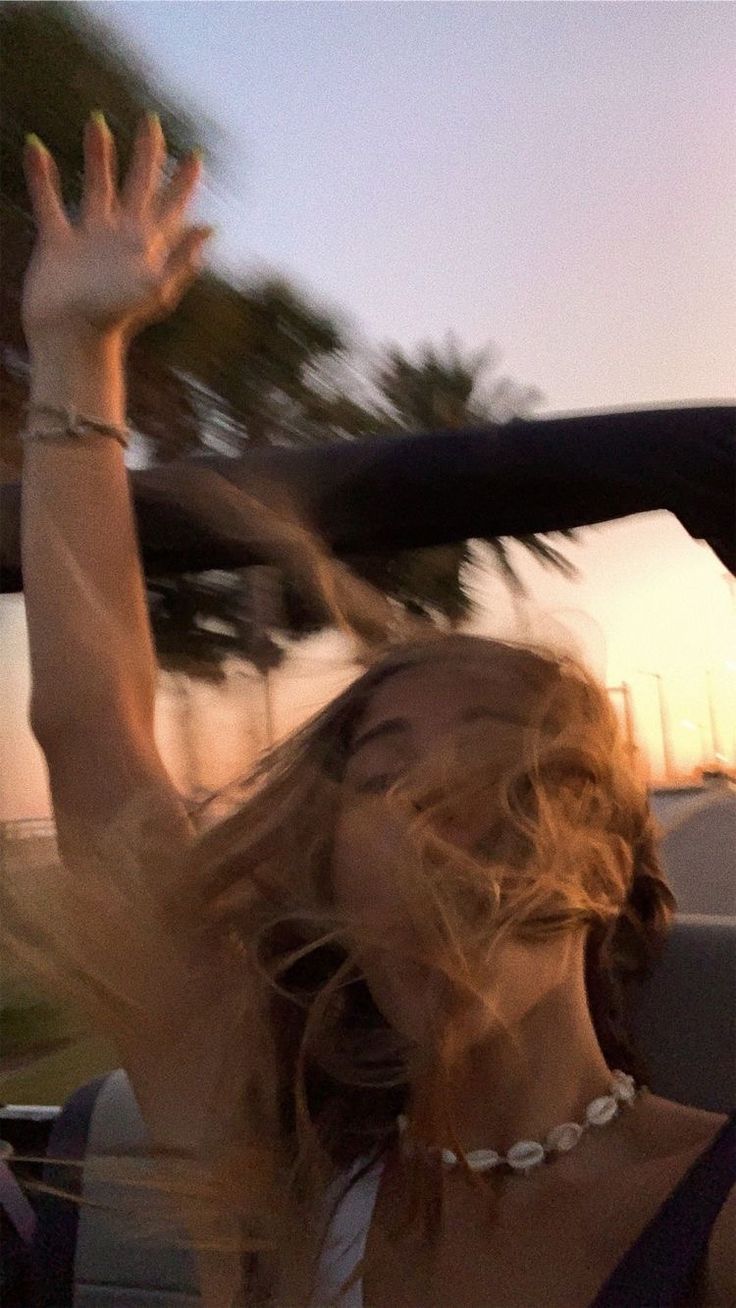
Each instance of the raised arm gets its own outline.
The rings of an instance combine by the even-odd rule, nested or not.
[[[117,195],[114,139],[102,120],[90,119],[85,132],[85,189],[78,224],[71,225],[63,206],[55,162],[33,137],[26,147],[25,168],[39,235],[25,279],[22,310],[31,363],[30,409],[23,472],[22,555],[32,674],[31,724],[46,757],[60,841],[67,856],[77,857],[114,816],[139,798],[157,814],[164,847],[173,832],[184,839],[189,831],[182,805],[157,753],[153,731],[156,667],[122,445],[111,435],[38,440],[38,434],[60,424],[51,411],[70,411],[124,431],[126,398],[125,367],[128,340],[143,324],[169,312],[196,272],[196,256],[208,229],[182,229],[181,216],[197,177],[200,161],[191,155],[162,196],[159,182],[167,150],[157,117],[143,122],[125,188]]]
[[[210,229],[182,228],[182,215],[198,174],[199,160],[191,155],[161,193],[165,143],[156,117],[142,124],[124,190],[116,191],[114,141],[101,120],[89,122],[85,135],[85,190],[79,222],[72,226],[62,206],[57,170],[49,153],[31,139],[24,159],[39,237],[24,283],[23,323],[30,351],[32,378],[23,475],[22,553],[32,672],[31,723],[46,758],[67,884],[88,921],[80,924],[82,991],[89,967],[90,991],[100,1002],[155,1143],[209,1159],[221,1140],[226,1118],[214,1110],[222,1066],[238,1060],[228,1047],[231,1024],[208,1020],[208,1005],[226,1006],[225,979],[214,966],[191,972],[187,933],[164,927],[156,887],[177,870],[193,836],[185,809],[159,757],[153,733],[156,668],[122,446],[113,433],[43,439],[40,433],[59,422],[42,407],[69,411],[116,429],[125,423],[125,349],[136,329],[170,312],[197,271],[197,254]],[[240,1276],[232,1261],[209,1253],[199,1259],[202,1296],[209,1308],[227,1308]],[[121,837],[113,858],[90,860],[91,851],[108,850],[110,831]],[[108,906],[98,924],[96,905]]]

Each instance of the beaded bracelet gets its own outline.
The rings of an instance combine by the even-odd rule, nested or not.
[[[100,435],[115,438],[125,450],[129,447],[130,439],[128,429],[83,416],[71,407],[66,409],[31,402],[24,404],[24,409],[27,414],[42,412],[62,420],[51,427],[39,427],[34,423],[29,422],[20,434],[23,441],[38,440],[48,440],[83,439],[92,435]]]

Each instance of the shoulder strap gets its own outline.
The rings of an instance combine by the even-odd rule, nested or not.
[[[711,1231],[721,1209],[736,1181],[736,1110],[734,1110],[710,1144],[691,1167],[605,1283],[590,1308],[629,1308],[646,1298],[647,1308],[674,1308],[686,1292],[699,1262],[706,1252]]]

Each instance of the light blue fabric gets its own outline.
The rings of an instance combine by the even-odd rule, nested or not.
[[[338,1207],[324,1242],[320,1263],[316,1290],[311,1302],[311,1308],[326,1308],[334,1303],[335,1308],[363,1308],[362,1281],[358,1281],[339,1299],[335,1298],[342,1283],[347,1279],[364,1255],[371,1219],[385,1162],[382,1158],[353,1185]],[[362,1157],[355,1162],[348,1171],[336,1179],[326,1192],[324,1213],[334,1203],[337,1195],[367,1162],[367,1157]]]

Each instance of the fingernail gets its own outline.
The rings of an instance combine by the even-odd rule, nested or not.
[[[109,134],[110,130],[107,124],[103,113],[99,110],[94,110],[90,116],[94,123],[104,131]]]
[[[191,155],[195,158],[200,161],[204,158],[204,149],[201,147],[196,147],[191,151]]]
[[[50,153],[47,148],[38,136],[34,133],[27,133],[25,137],[26,144],[31,148],[39,150],[47,154]]]
[[[161,128],[160,117],[155,111],[148,111],[146,114],[146,118],[150,126]]]

